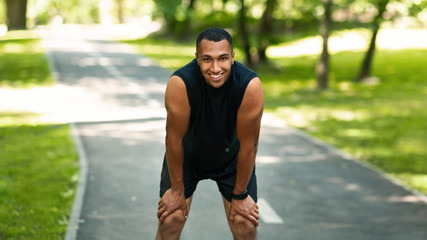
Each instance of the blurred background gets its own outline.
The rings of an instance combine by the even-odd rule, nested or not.
[[[60,122],[44,122],[43,114],[25,106],[57,90],[44,90],[55,85],[38,32],[44,29],[65,29],[74,27],[107,30],[109,39],[132,46],[136,51],[153,59],[156,64],[171,70],[179,68],[194,58],[195,38],[200,31],[208,27],[226,28],[233,36],[237,60],[256,70],[262,79],[265,95],[265,111],[283,120],[289,125],[302,130],[350,154],[353,158],[371,166],[416,192],[427,193],[427,0],[181,0],[0,0],[0,220],[0,236],[24,236],[20,239],[35,239],[36,235],[50,239],[54,236],[63,237],[78,179],[77,157],[70,136],[69,126]],[[57,227],[58,222],[60,227],[44,237],[38,232],[48,224]],[[53,159],[58,165],[50,172]],[[42,220],[47,208],[50,217]],[[51,179],[60,185],[53,187]]]
[[[154,22],[161,31],[167,32],[168,36],[180,39],[192,39],[194,35],[206,27],[219,26],[230,29],[233,33],[241,35],[238,45],[242,47],[244,53],[253,58],[246,61],[251,62],[265,61],[266,55],[265,50],[270,46],[303,36],[321,34],[325,36],[328,32],[345,29],[366,28],[376,32],[382,23],[387,22],[394,26],[415,27],[424,26],[427,22],[426,0],[324,0],[320,1],[310,0],[266,0],[262,1],[244,0],[185,0],[181,1],[163,0],[156,1],[146,0],[74,0],[67,1],[58,0],[3,0],[0,4],[0,34],[4,35],[7,29],[11,30],[33,28],[39,25],[81,24],[133,24],[136,32],[145,32],[152,29]]]
[[[390,27],[409,28],[424,27],[427,22],[427,0],[421,0],[294,0],[266,0],[262,1],[244,0],[185,0],[181,1],[163,0],[156,1],[148,0],[78,0],[65,1],[61,0],[3,0],[0,4],[0,35],[4,35],[7,30],[32,29],[38,26],[49,25],[76,24],[91,25],[95,24],[108,25],[116,24],[129,25],[134,37],[142,37],[154,31],[159,31],[168,37],[180,40],[192,40],[195,34],[208,27],[218,26],[229,29],[235,37],[236,44],[242,51],[247,65],[253,68],[258,64],[267,62],[269,56],[276,56],[284,52],[291,54],[297,50],[281,49],[269,49],[269,47],[307,36],[321,36],[323,43],[315,45],[308,43],[301,48],[311,54],[313,50],[322,51],[322,56],[317,68],[318,88],[327,89],[328,52],[332,50],[367,49],[367,54],[357,79],[362,80],[370,75],[370,67],[380,27],[386,25]],[[345,43],[331,43],[333,49],[328,48],[328,39],[332,32],[351,29],[365,29],[365,35],[371,35],[368,42],[354,34],[348,37]],[[401,44],[394,39],[395,47]],[[388,40],[395,38],[388,36]]]

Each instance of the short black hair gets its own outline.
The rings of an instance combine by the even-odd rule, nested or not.
[[[233,47],[232,40],[231,36],[226,30],[218,28],[208,28],[200,33],[197,38],[196,47],[196,51],[198,51],[198,48],[202,40],[206,39],[207,40],[217,42],[224,40],[224,39],[227,40],[231,48],[231,51],[233,51]]]

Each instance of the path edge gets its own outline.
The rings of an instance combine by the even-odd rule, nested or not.
[[[370,170],[375,172],[389,181],[398,186],[413,194],[420,198],[421,201],[427,204],[427,196],[420,192],[414,189],[410,188],[406,186],[399,180],[390,176],[376,167],[368,163],[357,160],[350,154],[338,148],[315,137],[306,132],[296,128],[290,126],[284,121],[274,116],[274,114],[267,114],[263,113],[268,116],[268,120],[272,120],[276,123],[273,125],[289,128],[291,132],[313,143],[326,149],[330,152],[342,157],[343,159],[351,161]]]
[[[75,240],[77,236],[77,232],[80,220],[80,218],[83,202],[86,189],[88,169],[87,156],[86,152],[81,140],[77,126],[73,121],[67,124],[70,126],[72,138],[76,150],[78,155],[79,170],[79,174],[77,188],[74,198],[70,217],[65,235],[63,240]],[[42,44],[45,51],[45,55],[47,59],[51,74],[55,85],[58,85],[59,78],[59,74],[56,68],[55,60],[53,55],[48,49],[46,45],[46,41],[44,37],[42,37]]]
[[[81,212],[83,204],[84,197],[86,189],[87,178],[88,168],[86,153],[81,140],[78,129],[75,123],[69,123],[71,129],[72,135],[79,158],[79,167],[80,165],[79,174],[79,179],[75,196],[70,217],[69,222],[65,236],[64,240],[75,240],[76,238],[79,225]]]

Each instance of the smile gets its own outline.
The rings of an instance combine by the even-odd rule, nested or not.
[[[211,74],[209,75],[213,80],[217,80],[220,79],[223,75],[224,74],[220,74],[216,75]]]

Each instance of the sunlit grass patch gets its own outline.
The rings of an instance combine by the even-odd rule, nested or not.
[[[49,124],[41,123],[41,115],[37,113],[17,111],[3,106],[0,102],[0,239],[62,239],[65,234],[72,205],[78,178],[78,160],[71,137],[69,124]],[[18,88],[53,84],[45,56],[39,40],[26,31],[14,31],[0,39],[0,87],[4,86]],[[29,102],[33,99],[22,99]]]
[[[370,163],[400,179],[411,187],[427,193],[424,188],[420,188],[420,179],[415,185],[410,175],[427,174],[427,152],[425,146],[427,146],[427,110],[425,106],[427,81],[425,81],[427,60],[427,49],[407,49],[403,50],[380,50],[376,52],[373,68],[373,75],[379,78],[379,82],[374,85],[366,85],[352,81],[357,73],[364,52],[341,52],[331,56],[331,68],[330,89],[326,91],[315,91],[315,80],[306,76],[307,72],[313,72],[316,60],[305,56],[288,59],[276,59],[275,64],[282,64],[283,70],[273,75],[266,75],[263,80],[266,102],[266,110],[273,112],[283,118],[291,125],[302,129],[338,147],[351,154],[356,158]],[[296,63],[294,70],[292,64],[294,59]],[[299,80],[295,78],[301,71]],[[406,177],[401,179],[403,172]]]
[[[71,139],[69,126],[61,124],[35,124],[34,119],[37,115],[29,113],[0,113],[0,144],[1,148],[0,155],[0,214],[0,228],[3,239],[61,239],[65,233],[76,187],[78,169],[76,153]],[[25,124],[26,120],[30,120],[32,124]]]
[[[331,56],[330,89],[326,91],[319,91],[315,89],[316,83],[314,72],[315,66],[318,56],[305,56],[290,58],[278,58],[273,60],[276,65],[272,72],[261,68],[259,72],[262,78],[265,94],[265,110],[275,113],[287,121],[291,125],[302,129],[325,141],[330,143],[353,155],[357,159],[368,162],[386,172],[396,174],[405,173],[406,178],[399,178],[411,187],[427,193],[424,188],[419,188],[420,184],[414,184],[409,175],[427,174],[427,154],[425,146],[427,146],[427,109],[424,104],[427,100],[425,77],[427,73],[426,49],[408,49],[404,50],[378,50],[375,55],[373,73],[379,80],[378,85],[366,85],[352,81],[357,75],[364,52],[341,52]],[[277,71],[278,66],[282,66],[281,70]]]
[[[416,189],[417,189],[421,192],[426,193],[427,191],[427,174],[406,174],[402,173],[404,174],[393,174],[391,175],[397,178],[411,186],[412,186]]]
[[[51,85],[53,82],[43,49],[40,39],[36,39],[34,33],[23,31],[13,31],[0,38],[0,86],[27,87],[45,85]]]

